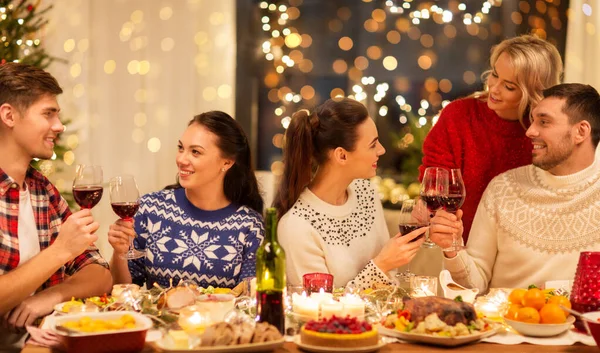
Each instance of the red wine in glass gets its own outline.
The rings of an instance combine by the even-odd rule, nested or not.
[[[454,213],[461,207],[464,201],[464,196],[461,194],[451,194],[449,195],[445,195],[440,197],[439,203],[447,212]]]
[[[139,202],[115,202],[110,204],[113,210],[121,219],[126,220],[132,220],[137,211],[139,207]]]
[[[114,212],[123,220],[132,222],[135,215],[139,207],[139,191],[134,177],[130,175],[116,176],[110,180],[109,186],[111,202],[111,206]],[[128,252],[121,256],[125,259],[137,259],[145,256],[145,252],[135,249],[133,242],[134,240],[133,236],[130,240],[130,246]]]
[[[399,224],[399,231],[402,236],[404,236],[411,232],[423,227],[427,227],[427,224],[407,223],[403,224]],[[424,237],[426,235],[423,233],[416,238],[410,241],[410,242],[414,242]]]
[[[101,199],[103,192],[103,188],[100,186],[79,186],[73,188],[73,195],[76,202],[81,208],[85,208],[90,209],[94,207]]]
[[[81,208],[86,209],[92,209],[100,200],[103,193],[103,189],[102,185],[103,181],[103,174],[101,166],[79,164],[77,167],[76,174],[73,183],[73,191],[74,199]]]
[[[427,207],[427,208],[432,214],[436,211],[442,207],[440,196],[434,195],[421,195],[421,199],[426,203]]]
[[[463,203],[466,196],[466,191],[460,169],[451,169],[450,171],[448,183],[448,192],[442,195],[441,200],[442,205],[447,212],[456,213]],[[453,239],[451,246],[442,250],[446,252],[456,252],[465,249],[465,246],[461,245],[458,240],[459,236],[455,233]]]

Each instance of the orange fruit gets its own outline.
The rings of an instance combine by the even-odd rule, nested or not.
[[[521,304],[513,304],[515,303],[511,304],[510,305],[508,309],[508,310],[504,316],[504,317],[509,319],[512,320],[516,320],[516,316],[519,309],[523,307],[522,306]]]
[[[566,320],[566,316],[564,311],[556,304],[547,304],[542,307],[539,313],[540,319],[541,324],[563,324]]]
[[[532,288],[527,290],[523,297],[522,304],[525,307],[530,307],[536,310],[540,310],[546,303],[544,292],[538,288]]]
[[[536,323],[536,324],[540,322],[540,315],[537,310],[531,307],[525,307],[518,309],[518,310],[515,316],[515,320],[527,323]]]
[[[564,296],[552,296],[548,299],[547,303],[550,304],[554,304],[561,305],[567,308],[571,309],[571,304],[568,298]],[[564,315],[568,316],[569,314],[566,310]]]
[[[522,305],[522,301],[523,297],[527,291],[526,289],[517,288],[512,291],[509,295],[508,299],[510,303]]]

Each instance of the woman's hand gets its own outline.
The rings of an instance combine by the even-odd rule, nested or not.
[[[389,240],[377,256],[373,260],[375,265],[384,272],[386,272],[404,265],[410,262],[414,257],[425,240],[424,235],[428,228],[425,226],[409,233],[403,236],[399,233]],[[417,238],[422,235],[422,238],[413,242],[410,241]]]
[[[463,223],[461,219],[463,214],[462,210],[458,210],[455,214],[450,213],[443,210],[438,210],[435,215],[430,221],[430,240],[443,249],[451,247],[454,238],[459,239],[462,237],[463,231]],[[445,252],[446,257],[451,258],[456,257],[456,252]]]
[[[129,249],[130,242],[132,241],[136,234],[132,222],[119,219],[114,224],[110,225],[108,235],[108,239],[110,244],[113,248],[115,254],[125,254]]]

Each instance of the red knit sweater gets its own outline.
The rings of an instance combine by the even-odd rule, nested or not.
[[[423,162],[420,168],[420,181],[426,167],[432,166],[461,169],[466,189],[466,198],[462,207],[464,230],[463,237],[466,243],[474,216],[483,193],[489,182],[497,175],[511,169],[532,163],[532,145],[530,139],[525,136],[525,130],[518,121],[510,121],[500,118],[493,110],[489,109],[486,102],[470,98],[465,98],[450,103],[443,109],[437,123],[427,135],[423,145]]]

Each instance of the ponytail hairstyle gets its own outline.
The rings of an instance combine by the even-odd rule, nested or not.
[[[316,108],[312,114],[307,110],[301,110],[292,115],[291,121],[285,134],[285,142],[283,152],[284,169],[283,176],[274,203],[279,219],[295,204],[304,189],[309,185],[317,168],[327,162],[329,151],[341,147],[348,151],[354,151],[357,138],[357,127],[369,117],[368,111],[364,105],[352,99],[346,98],[337,98],[328,100]]]
[[[195,116],[187,125],[198,124],[204,127],[213,134],[217,136],[216,144],[220,151],[222,157],[234,160],[234,163],[227,171],[224,178],[224,193],[227,199],[235,204],[247,206],[262,215],[263,209],[263,200],[259,192],[258,183],[252,165],[250,149],[247,137],[243,130],[237,121],[227,114],[220,111],[210,111]],[[181,186],[177,181],[177,184],[168,186],[164,189],[169,189],[180,188]]]

